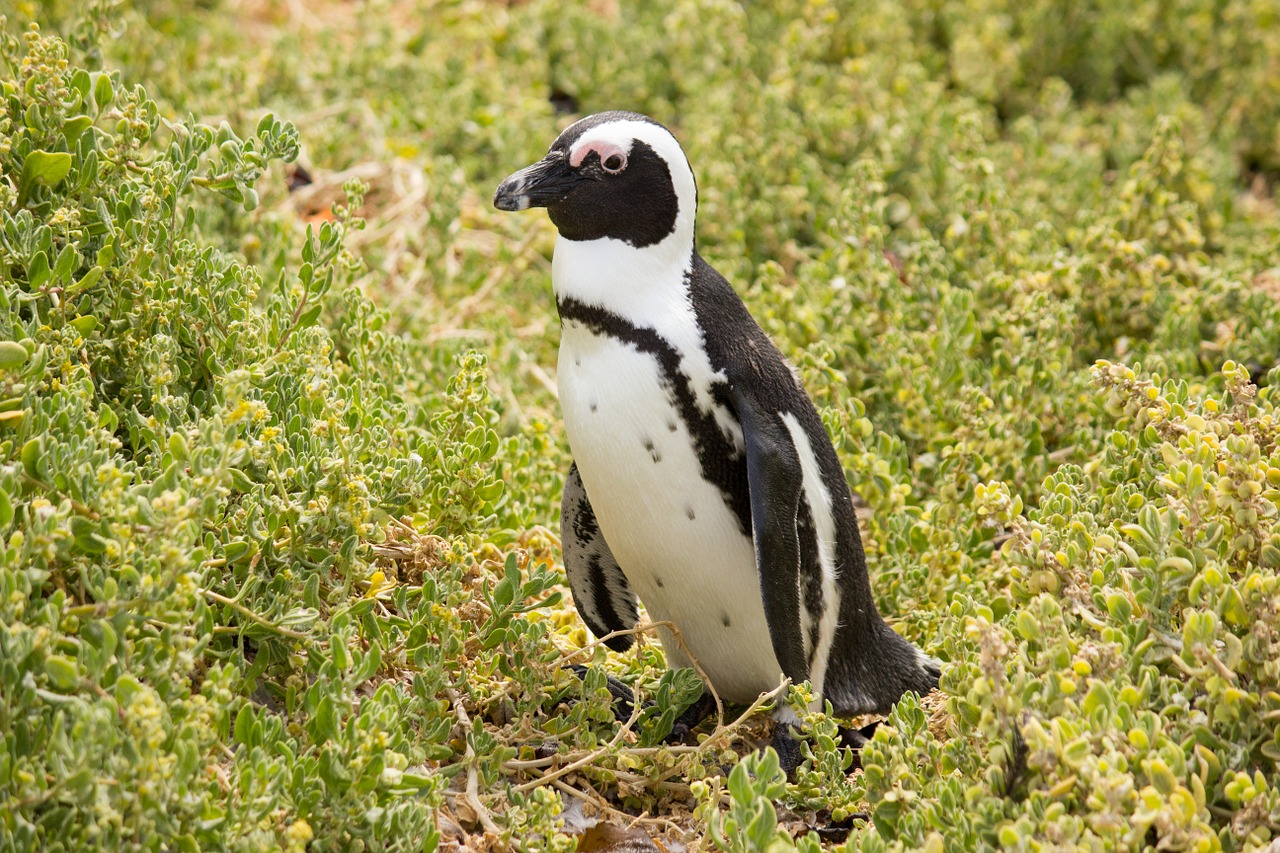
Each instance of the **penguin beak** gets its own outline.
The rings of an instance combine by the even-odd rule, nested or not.
[[[545,207],[564,200],[573,190],[591,179],[570,167],[563,152],[554,150],[541,160],[511,175],[501,182],[494,195],[494,206],[503,211],[519,211],[534,207]]]

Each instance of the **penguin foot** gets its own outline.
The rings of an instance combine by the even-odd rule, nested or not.
[[[775,725],[771,744],[778,755],[780,766],[789,781],[793,779],[795,771],[804,760],[796,728],[792,724],[779,722]]]
[[[683,711],[675,720],[670,731],[661,741],[667,744],[678,744],[684,742],[693,730],[703,723],[715,708],[715,699],[705,691],[701,697]],[[621,724],[628,722],[634,711],[634,695],[631,686],[612,676],[605,674],[606,686],[612,697],[612,707],[616,721]],[[589,670],[585,665],[573,664],[563,667],[574,673],[580,680],[584,680]],[[642,709],[649,709],[655,704],[651,701],[647,701],[642,704]]]
[[[634,711],[634,706],[633,702],[634,694],[631,687],[613,676],[606,675],[606,686],[612,698],[612,705],[614,716],[619,723],[626,723],[631,717]],[[585,665],[577,664],[572,664],[564,667],[574,673],[579,679],[584,681],[589,670]]]
[[[840,727],[839,731],[842,747],[852,750],[856,755],[866,743],[870,741],[881,722],[876,721],[858,729]]]
[[[704,691],[701,697],[678,716],[673,724],[671,732],[663,740],[670,745],[683,742],[691,732],[704,722],[711,713],[715,706],[715,701],[708,691]]]
[[[824,842],[838,844],[846,841],[853,828],[854,821],[866,821],[870,818],[864,813],[853,813],[841,821],[835,821],[831,819],[829,812],[822,811],[816,815],[813,822],[809,824],[809,832],[815,835]]]
[[[857,729],[839,726],[840,746],[851,751],[853,758],[853,762],[850,766],[849,771],[861,767],[860,751],[872,738],[881,721],[876,721]]]
[[[775,726],[771,744],[779,756],[780,764],[788,779],[792,779],[795,771],[804,760],[797,728],[789,723],[778,722]],[[869,742],[880,722],[876,721],[858,729],[840,727],[840,747],[851,750],[857,762],[861,747]]]

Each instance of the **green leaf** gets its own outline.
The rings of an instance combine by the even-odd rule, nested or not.
[[[131,704],[136,696],[144,691],[142,684],[131,675],[122,675],[116,682],[114,686],[114,693],[117,704],[123,708]]]
[[[239,468],[230,468],[229,474],[233,488],[237,491],[243,493],[249,492],[256,486],[255,482],[249,475]]]
[[[92,83],[90,74],[83,69],[77,69],[72,73],[70,81],[70,88],[80,95],[82,99],[89,97],[91,93]]]
[[[9,494],[4,488],[0,487],[0,527],[7,527],[14,517],[14,511]]]
[[[336,697],[325,693],[320,700],[320,704],[312,718],[310,727],[317,740],[322,742],[335,740],[340,734],[339,716]]]
[[[87,335],[93,332],[98,326],[98,321],[96,317],[90,316],[81,316],[70,321],[69,325],[83,335]]]
[[[252,739],[255,718],[250,704],[246,702],[237,714],[234,722],[233,731],[234,736],[237,741],[248,746],[254,746]]]
[[[66,121],[63,126],[63,133],[69,148],[74,148],[79,138],[93,123],[93,119],[88,116],[76,116]]]
[[[486,503],[491,503],[500,498],[505,489],[505,482],[502,480],[494,480],[485,485],[476,487],[474,491],[475,496]]]
[[[298,607],[290,610],[278,619],[278,624],[283,627],[304,631],[312,627],[319,620],[319,614],[314,607]],[[251,547],[249,552],[250,556],[257,551],[256,547]]]
[[[40,437],[28,439],[19,454],[26,474],[34,479],[40,479],[39,462],[43,453],[43,445]]]
[[[414,793],[436,786],[436,777],[405,772],[399,778],[396,786],[390,789],[394,792]],[[450,752],[446,751],[444,757],[448,757]]]
[[[740,761],[731,772],[728,782],[729,793],[736,802],[750,802],[753,793],[746,761]]]
[[[510,606],[516,593],[517,585],[511,582],[509,578],[505,578],[496,585],[493,596],[495,608],[499,610],[504,610]]]
[[[108,543],[100,534],[100,525],[80,516],[73,516],[69,522],[69,527],[72,533],[77,549],[86,554],[101,554],[106,550]]]
[[[314,326],[319,319],[323,306],[322,304],[314,304],[306,309],[299,317],[298,324],[299,329]]]
[[[53,686],[57,689],[65,692],[75,689],[79,683],[79,673],[75,662],[63,656],[57,655],[51,655],[45,659],[44,666],[45,672]]]
[[[75,244],[68,243],[58,254],[53,270],[56,282],[61,283],[69,280],[79,258]]]
[[[353,684],[361,684],[376,674],[381,667],[382,657],[379,642],[371,641],[368,649],[353,672]]]
[[[105,405],[99,410],[98,421],[98,426],[110,433],[115,433],[119,425],[119,418],[111,407]]]
[[[327,748],[322,751],[317,767],[320,777],[328,788],[335,794],[340,795],[350,787],[351,775],[341,761],[337,749]]]
[[[41,287],[48,281],[52,273],[47,256],[44,251],[39,251],[33,256],[27,271],[28,282],[33,289],[37,289]]]
[[[55,187],[65,179],[70,170],[72,163],[71,154],[66,152],[47,152],[40,150],[34,150],[28,154],[24,162],[21,182],[24,190],[35,184],[47,187]]]
[[[24,365],[29,357],[27,349],[15,340],[0,341],[0,370],[15,370]]]
[[[181,432],[177,431],[170,434],[168,442],[168,448],[174,459],[184,462],[190,462],[191,458],[190,450],[185,437]]]
[[[250,547],[248,543],[242,540],[238,540],[227,543],[224,547],[224,558],[228,564],[234,564],[249,554]]]
[[[96,258],[96,268],[103,269],[110,267],[115,257],[115,243],[114,239],[108,239],[103,245],[99,251]]]
[[[99,111],[105,110],[111,104],[114,99],[114,89],[111,79],[107,73],[98,72],[94,75],[93,88],[93,95],[96,106]]]
[[[494,649],[508,641],[508,632],[505,627],[510,621],[510,615],[497,620],[495,625],[489,627],[481,643],[481,648],[486,651]]]

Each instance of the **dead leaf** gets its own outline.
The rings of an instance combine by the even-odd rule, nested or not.
[[[643,829],[637,828],[627,829],[615,824],[599,823],[582,834],[577,850],[581,853],[664,853],[664,849],[655,843]]]

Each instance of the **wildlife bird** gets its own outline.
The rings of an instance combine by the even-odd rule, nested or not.
[[[873,600],[850,491],[823,423],[796,375],[725,279],[702,258],[695,247],[696,184],[692,169],[673,133],[646,115],[615,111],[588,116],[564,130],[543,158],[501,182],[493,204],[506,212],[544,206],[557,229],[551,279],[562,327],[558,366],[559,398],[573,459],[562,500],[562,540],[569,583],[580,615],[596,636],[635,626],[638,597],[653,620],[676,624],[681,642],[666,628],[658,632],[670,666],[690,666],[690,653],[721,698],[747,704],[787,678],[811,682],[815,695],[843,716],[886,712],[907,690],[925,694],[937,685],[940,666],[884,623]],[[631,647],[630,635],[607,641],[618,652]]]

